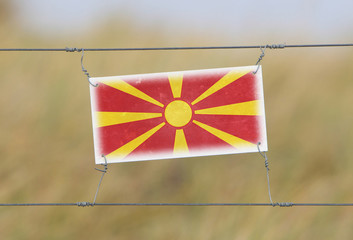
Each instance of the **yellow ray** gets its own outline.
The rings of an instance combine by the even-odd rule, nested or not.
[[[156,105],[160,107],[164,107],[164,105],[158,101],[149,96],[136,88],[126,82],[121,80],[111,81],[104,81],[104,80],[100,82],[124,92],[141,99]]]
[[[120,160],[124,158],[133,151],[139,146],[152,136],[154,134],[166,124],[164,122],[162,123],[148,131],[129,142],[113,152],[107,155],[107,157],[112,157],[117,158]]]
[[[255,101],[251,101],[233,104],[204,109],[198,110],[195,111],[195,114],[219,115],[260,115],[262,114],[261,110],[259,106],[260,104],[260,100],[253,100]]]
[[[235,69],[231,71],[224,76],[208,89],[192,102],[192,105],[194,105],[204,99],[223,88],[231,83],[235,81],[246,74],[249,73],[249,70],[243,70]]]
[[[174,154],[184,153],[188,153],[188,147],[185,136],[184,131],[181,129],[177,129],[176,132],[175,137],[174,150]]]
[[[182,85],[183,77],[182,73],[170,73],[168,76],[170,85],[171,87],[172,93],[174,98],[179,98],[181,97]]]
[[[220,130],[212,127],[203,123],[193,120],[193,124],[194,123],[205,130],[224,141],[236,148],[243,147],[248,147],[255,146],[255,145],[251,143],[240,138],[234,136],[230,134]]]
[[[142,120],[155,118],[162,117],[162,113],[152,113],[132,112],[96,112],[95,115],[96,122],[96,126],[94,127],[101,127],[119,124],[137,121]]]

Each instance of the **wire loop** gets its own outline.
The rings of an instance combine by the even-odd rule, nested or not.
[[[94,207],[97,198],[100,186],[104,176],[108,169],[108,165],[107,160],[104,154],[102,154],[103,159],[104,157],[105,163],[102,165],[104,166],[104,170],[103,170],[96,168],[95,169],[103,173],[102,174],[102,175],[97,188],[96,193],[94,197],[93,203],[92,203]]]
[[[104,170],[103,170],[96,168],[95,169],[102,172],[106,173],[108,168],[107,165],[108,167],[107,160],[104,154],[102,154],[102,156],[104,159],[105,163],[101,165],[105,166],[104,167]]]
[[[255,65],[257,65],[257,69],[253,72],[254,76],[258,71],[260,67],[260,63],[265,55],[265,51],[268,46],[267,44],[263,49],[262,46],[260,47],[261,53],[258,60],[257,61]]]
[[[72,48],[69,50],[76,51],[82,51],[81,62],[81,67],[83,72],[87,77],[87,79],[90,85],[94,86],[92,87],[96,87],[98,86],[98,82],[97,84],[93,84],[90,80],[91,77],[90,76],[87,70],[84,68],[83,63],[84,54],[84,50],[83,48],[80,50],[74,49],[76,48]]]
[[[260,154],[265,160],[265,166],[267,174],[268,191],[270,201],[273,206],[276,206],[277,203],[273,203],[271,195],[270,185],[269,172],[270,171],[269,166],[268,160],[267,156],[265,152],[261,152],[260,148],[261,142],[258,142],[257,146],[258,150],[258,151]]]

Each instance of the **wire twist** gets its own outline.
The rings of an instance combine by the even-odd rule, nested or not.
[[[75,204],[79,207],[83,207],[92,206],[93,208],[94,204],[95,203],[85,202],[78,202]]]
[[[269,164],[267,156],[265,152],[261,152],[260,148],[261,142],[258,142],[257,146],[258,150],[258,151],[260,154],[265,160],[265,166],[267,174],[268,191],[270,201],[273,206],[275,206],[279,203],[273,203],[271,195],[270,184],[269,173],[270,169],[269,168]]]
[[[79,50],[76,48],[75,48],[68,49],[71,51],[69,52],[74,51],[82,51],[81,62],[81,67],[83,72],[87,77],[87,79],[90,85],[94,86],[92,87],[96,87],[98,86],[98,82],[97,84],[93,84],[90,80],[91,77],[90,76],[87,70],[84,68],[83,63],[84,54],[84,50],[83,48],[80,50]]]
[[[276,203],[272,204],[273,207],[277,206],[282,207],[290,207],[294,206],[294,203],[290,202],[279,202],[281,203]]]
[[[266,45],[263,49],[262,46],[260,47],[261,53],[258,60],[257,61],[255,65],[257,65],[257,69],[253,72],[254,76],[258,71],[260,67],[260,63],[265,55],[265,51],[268,45]]]
[[[98,196],[99,189],[104,176],[108,169],[107,159],[106,158],[104,154],[102,154],[102,156],[104,159],[105,163],[103,164],[104,168],[103,170],[96,168],[95,169],[101,172],[102,172],[101,178],[98,185],[94,199],[92,205],[93,203],[93,207],[95,205],[97,196]]]
[[[257,69],[253,72],[254,76],[258,71],[260,67],[260,63],[265,55],[265,51],[267,48],[272,49],[283,49],[287,46],[284,44],[274,44],[270,45],[260,46],[261,53],[255,65],[257,65]]]
[[[80,52],[84,50],[83,48],[72,48],[66,47],[65,50],[67,52]]]
[[[286,46],[286,44],[273,44],[271,45],[266,45],[265,48],[274,49],[284,49]]]

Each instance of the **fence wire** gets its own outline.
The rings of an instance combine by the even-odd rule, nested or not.
[[[58,206],[62,207],[66,206],[87,207],[101,206],[122,207],[136,207],[140,206],[151,207],[162,207],[160,206],[169,207],[196,207],[194,206],[205,207],[209,206],[220,207],[229,206],[236,207],[244,206],[275,207],[344,207],[353,206],[353,203],[294,203],[290,202],[276,203],[102,203],[80,202],[74,203],[1,203],[0,207],[47,207]]]
[[[344,207],[353,206],[353,203],[304,203],[282,202],[272,202],[269,187],[269,194],[271,203],[95,203],[99,187],[106,170],[105,169],[100,182],[93,202],[59,203],[0,203],[0,207],[47,207],[58,206],[63,207],[67,206],[86,207],[102,206],[127,207],[141,206],[150,207],[158,207],[162,206],[167,207],[192,207],[197,206],[201,207],[212,206],[217,207],[228,206],[237,207],[242,206],[277,207]],[[296,48],[341,47],[353,47],[353,43],[345,43],[341,44],[336,43],[332,44],[277,44],[255,45],[231,46],[207,46],[185,47],[164,47],[118,48],[72,48],[68,47],[62,48],[0,48],[0,52],[73,52],[96,51],[162,51],[185,50],[197,50],[246,49],[273,49]]]
[[[148,47],[126,48],[80,48],[72,47],[74,48],[69,47],[61,48],[0,48],[0,51],[6,51],[13,52],[20,51],[18,52],[24,51],[28,51],[53,52],[57,51],[58,52],[70,52],[93,51],[161,51],[184,50],[200,50],[235,49],[259,49],[263,48],[270,49],[298,48],[305,48],[328,47],[352,47],[353,43],[336,43],[332,44],[276,44],[254,45],[230,46],[205,46],[183,47]]]

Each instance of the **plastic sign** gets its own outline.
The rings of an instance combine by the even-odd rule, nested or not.
[[[162,73],[93,78],[89,79],[94,83],[98,83],[97,87],[90,86],[93,125],[95,156],[96,165],[104,163],[103,154],[108,163],[188,157],[253,152],[257,152],[257,143],[261,141],[261,151],[267,151],[264,104],[261,66],[255,75],[256,66],[228,68]]]

